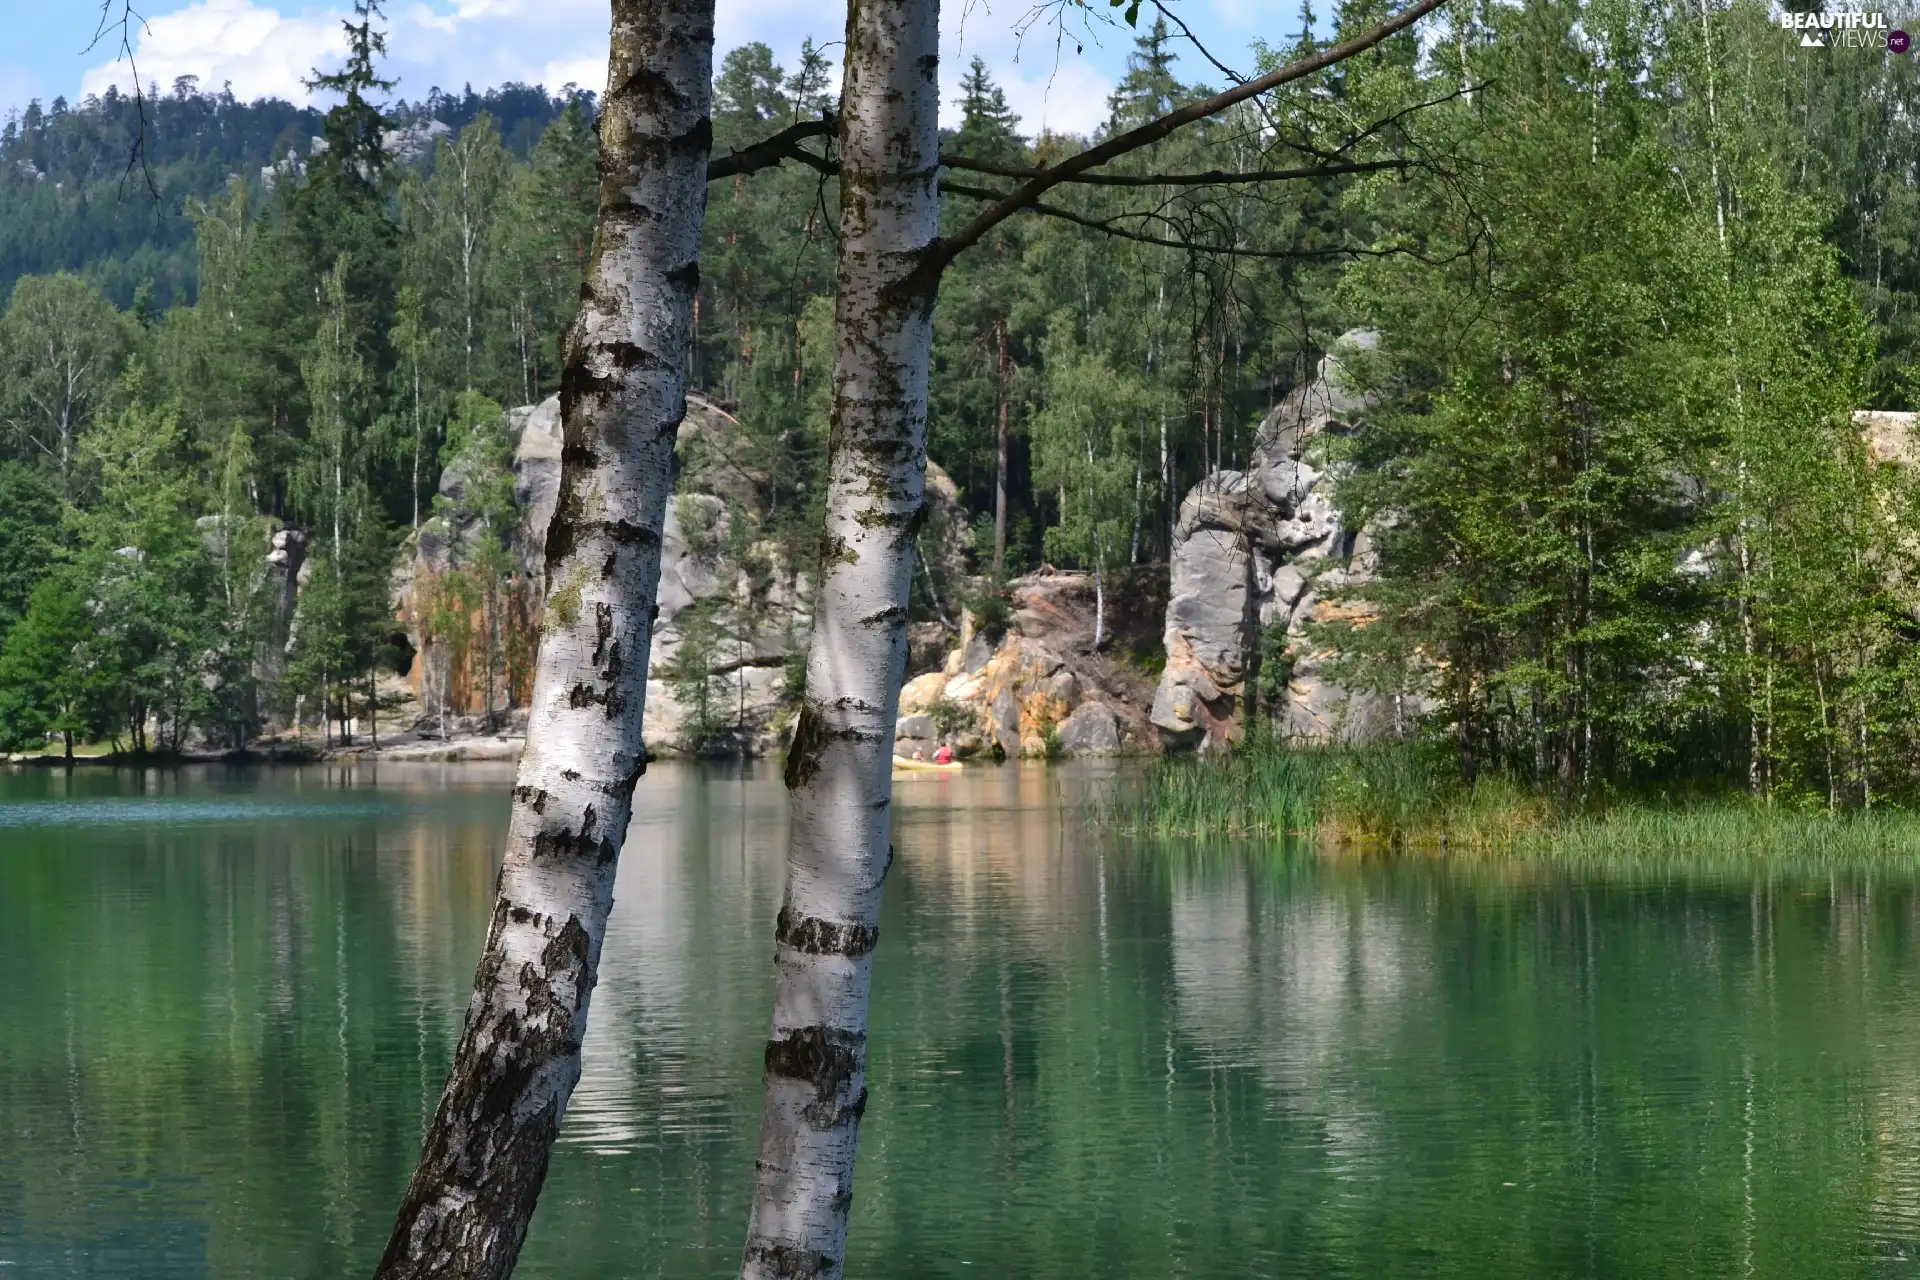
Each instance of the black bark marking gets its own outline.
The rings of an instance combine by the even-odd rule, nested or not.
[[[571,557],[578,542],[578,530],[584,515],[584,508],[579,493],[579,475],[568,473],[566,461],[563,456],[563,473],[559,496],[547,532],[545,562],[546,576],[550,582],[558,582],[560,570]]]
[[[535,815],[544,815],[547,802],[551,794],[544,789],[530,786],[516,786],[512,792],[517,802],[526,805]]]
[[[832,1256],[774,1242],[753,1241],[745,1249],[747,1262],[757,1264],[779,1280],[813,1280],[832,1273],[836,1263]]]
[[[568,706],[575,710],[584,710],[596,705],[601,706],[608,720],[617,719],[624,709],[626,702],[625,695],[615,686],[611,685],[603,692],[597,692],[588,684],[581,682],[570,687],[567,696]],[[615,679],[618,675],[617,645],[615,659],[610,665],[613,669],[610,674]]]
[[[590,858],[598,865],[603,865],[617,857],[617,848],[612,840],[603,836],[595,837],[596,814],[589,806],[584,815],[581,829],[577,832],[564,827],[546,827],[535,833],[531,842],[530,854],[535,861],[544,858]]]
[[[652,111],[677,114],[686,110],[692,105],[688,97],[669,78],[643,63],[633,68],[606,96],[609,102],[636,103],[643,104]]]
[[[904,626],[907,619],[907,611],[902,605],[892,605],[863,617],[859,620],[861,625],[869,627],[883,626]]]
[[[796,917],[789,908],[783,906],[776,920],[776,941],[781,945],[811,955],[839,955],[854,959],[871,953],[877,944],[878,926],[830,921],[816,917]]]
[[[591,941],[588,933],[578,916],[570,914],[567,922],[542,952],[541,961],[549,973],[559,970],[577,971],[589,985],[594,979],[587,964]]]
[[[814,1026],[797,1029],[783,1037],[769,1041],[765,1053],[765,1071],[768,1077],[797,1081],[813,1086],[816,1102],[803,1109],[810,1123],[821,1129],[858,1121],[865,1110],[866,1090],[862,1087],[858,1096],[844,1104],[839,1102],[863,1067],[865,1034],[838,1028]]]
[[[611,605],[604,602],[596,602],[595,607],[596,616],[595,620],[596,634],[595,646],[591,658],[592,664],[597,668],[605,661],[608,644],[613,634],[613,611]]]
[[[605,522],[602,527],[609,538],[618,545],[647,547],[660,544],[660,537],[656,531],[644,525],[624,520]],[[672,428],[678,424],[670,424]]]
[[[863,1117],[869,1096],[868,1090],[863,1086],[857,1096],[850,1102],[843,1105],[832,1099],[821,1099],[802,1108],[802,1116],[818,1130],[826,1130],[845,1125],[856,1125]],[[851,1187],[844,1189],[840,1198],[844,1198],[850,1205],[851,1199]]]
[[[815,711],[811,703],[803,703],[788,751],[783,777],[787,789],[794,790],[807,784],[818,774],[825,749],[835,740],[854,742],[862,741],[866,735],[853,728],[832,729]]]
[[[803,704],[788,752],[783,773],[784,786],[792,792],[806,785],[818,774],[821,763],[820,757],[828,741],[827,730],[810,705]]]
[[[855,565],[859,560],[858,554],[846,540],[833,533],[828,533],[823,537],[821,553],[822,572],[830,572],[833,567],[840,564]]]
[[[701,276],[697,259],[688,262],[666,274],[668,282],[684,290],[690,294],[698,290]]]

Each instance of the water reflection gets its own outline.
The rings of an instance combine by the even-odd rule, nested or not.
[[[1096,771],[1015,767],[903,780],[875,991],[871,1076],[850,1275],[1898,1275],[1920,1260],[1920,900],[1909,877],[1603,880],[1268,849],[1139,848],[1100,840],[1087,819]],[[487,913],[506,812],[504,768],[423,767],[17,775],[0,783],[0,1261],[11,1275],[330,1277],[371,1268],[451,1053]],[[751,1172],[786,810],[773,770],[709,771],[658,766],[642,782],[575,1096],[521,1276],[725,1276],[734,1273]]]

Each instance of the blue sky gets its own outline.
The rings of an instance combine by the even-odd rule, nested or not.
[[[400,76],[400,94],[418,98],[433,86],[482,88],[508,79],[599,88],[604,79],[608,0],[387,0],[392,72]],[[298,80],[316,63],[331,67],[340,56],[339,20],[350,6],[339,0],[135,0],[147,23],[134,42],[141,78],[167,86],[179,75],[196,75],[205,89],[231,82],[238,96],[305,97]],[[1031,0],[949,0],[943,7],[943,77],[950,99],[965,62],[977,53],[987,62],[1029,131],[1041,126],[1084,132],[1104,117],[1106,94],[1122,71],[1132,35],[1123,27],[1077,27],[1063,36],[1050,10],[1036,11]],[[100,18],[99,0],[0,0],[0,116],[33,98],[78,97],[130,79],[124,63],[116,65],[117,33],[88,50]],[[826,44],[840,39],[845,7],[797,0],[717,0],[717,42],[721,52],[754,39],[765,41],[790,68],[803,37]],[[1180,0],[1177,11],[1230,67],[1245,70],[1255,38],[1283,43],[1299,26],[1294,0],[1273,7],[1253,0]],[[1185,77],[1219,83],[1220,77],[1191,55],[1182,69]]]

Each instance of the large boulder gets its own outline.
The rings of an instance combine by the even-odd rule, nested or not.
[[[1327,676],[1334,655],[1309,635],[1312,624],[1334,618],[1338,603],[1323,598],[1331,589],[1361,580],[1368,568],[1366,532],[1348,528],[1332,498],[1340,464],[1328,447],[1367,404],[1348,366],[1355,356],[1377,346],[1374,334],[1357,330],[1344,335],[1321,363],[1316,377],[1287,396],[1261,424],[1245,470],[1217,470],[1198,483],[1182,503],[1174,535],[1164,637],[1167,660],[1150,715],[1164,746],[1218,750],[1240,740],[1268,637],[1282,638],[1290,670],[1273,706],[1264,709],[1280,733],[1321,742],[1365,737],[1377,731],[1387,710],[1377,698],[1353,696]]]
[[[1057,739],[1063,752],[1073,756],[1105,756],[1117,754],[1121,751],[1120,722],[1113,710],[1103,704],[1090,702],[1079,707],[1062,722],[1057,731]]]
[[[1108,755],[1150,749],[1154,739],[1145,714],[1150,686],[1134,667],[1093,646],[1095,597],[1091,575],[1045,570],[1010,582],[1011,608],[1005,632],[995,639],[971,630],[969,619],[941,669],[917,675],[902,687],[895,742],[902,754],[933,750],[943,741],[963,756],[988,753],[1039,758],[1057,748],[1069,755]],[[1115,601],[1109,585],[1109,608],[1122,611],[1135,603],[1128,596]],[[1107,633],[1118,630],[1110,618]]]
[[[530,580],[539,585],[539,596],[544,599],[544,543],[557,503],[561,469],[562,437],[559,398],[556,394],[535,406],[509,409],[509,426],[516,440],[512,463],[514,475],[514,502],[521,516],[514,532],[513,546]]]

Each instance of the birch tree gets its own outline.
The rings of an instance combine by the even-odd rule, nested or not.
[[[941,156],[937,124],[938,0],[856,0],[849,8],[842,102],[837,122],[840,224],[828,493],[805,694],[784,771],[790,807],[787,883],[776,922],[775,998],[764,1072],[764,1102],[755,1191],[742,1263],[742,1280],[837,1279],[842,1273],[860,1119],[864,1111],[868,998],[883,880],[890,865],[891,748],[906,647],[907,606],[922,499],[933,308],[942,271],[1016,212],[1071,214],[1040,199],[1061,182],[1104,180],[1089,172],[1176,130],[1367,50],[1437,7],[1442,0],[1423,0],[1370,30],[1289,65],[1158,117],[1042,170]],[[940,172],[943,164],[1020,180],[1012,189],[947,187],[987,205],[950,238],[939,236]],[[828,127],[808,122],[709,166],[709,176],[745,172],[790,158],[819,168],[831,163],[796,146]],[[1253,180],[1252,176],[1208,174],[1200,182]],[[1131,238],[1165,242],[1158,234],[1111,230]]]
[[[0,325],[0,422],[21,452],[37,456],[57,474],[63,494],[69,492],[80,436],[112,386],[129,344],[125,323],[96,288],[77,277],[63,272],[52,276],[27,278],[18,283]]]
[[[789,871],[776,929],[776,982],[755,1193],[741,1274],[754,1280],[841,1274],[859,1123],[867,1098],[864,1079],[867,1007],[882,883],[890,863],[890,754],[906,651],[907,602],[922,502],[927,394],[936,273],[922,270],[939,237],[938,0],[857,0],[849,9],[839,135],[841,194],[826,522],[803,701],[784,775],[790,794]]]
[[[498,1278],[511,1273],[546,1174],[551,1148],[580,1068],[580,1050],[620,853],[644,760],[642,720],[661,541],[676,433],[684,412],[684,375],[705,194],[713,30],[713,0],[614,0],[607,90],[602,113],[598,223],[578,320],[569,341],[561,391],[564,438],[561,491],[546,543],[548,591],[529,725],[495,907],[455,1061],[377,1276]]]

